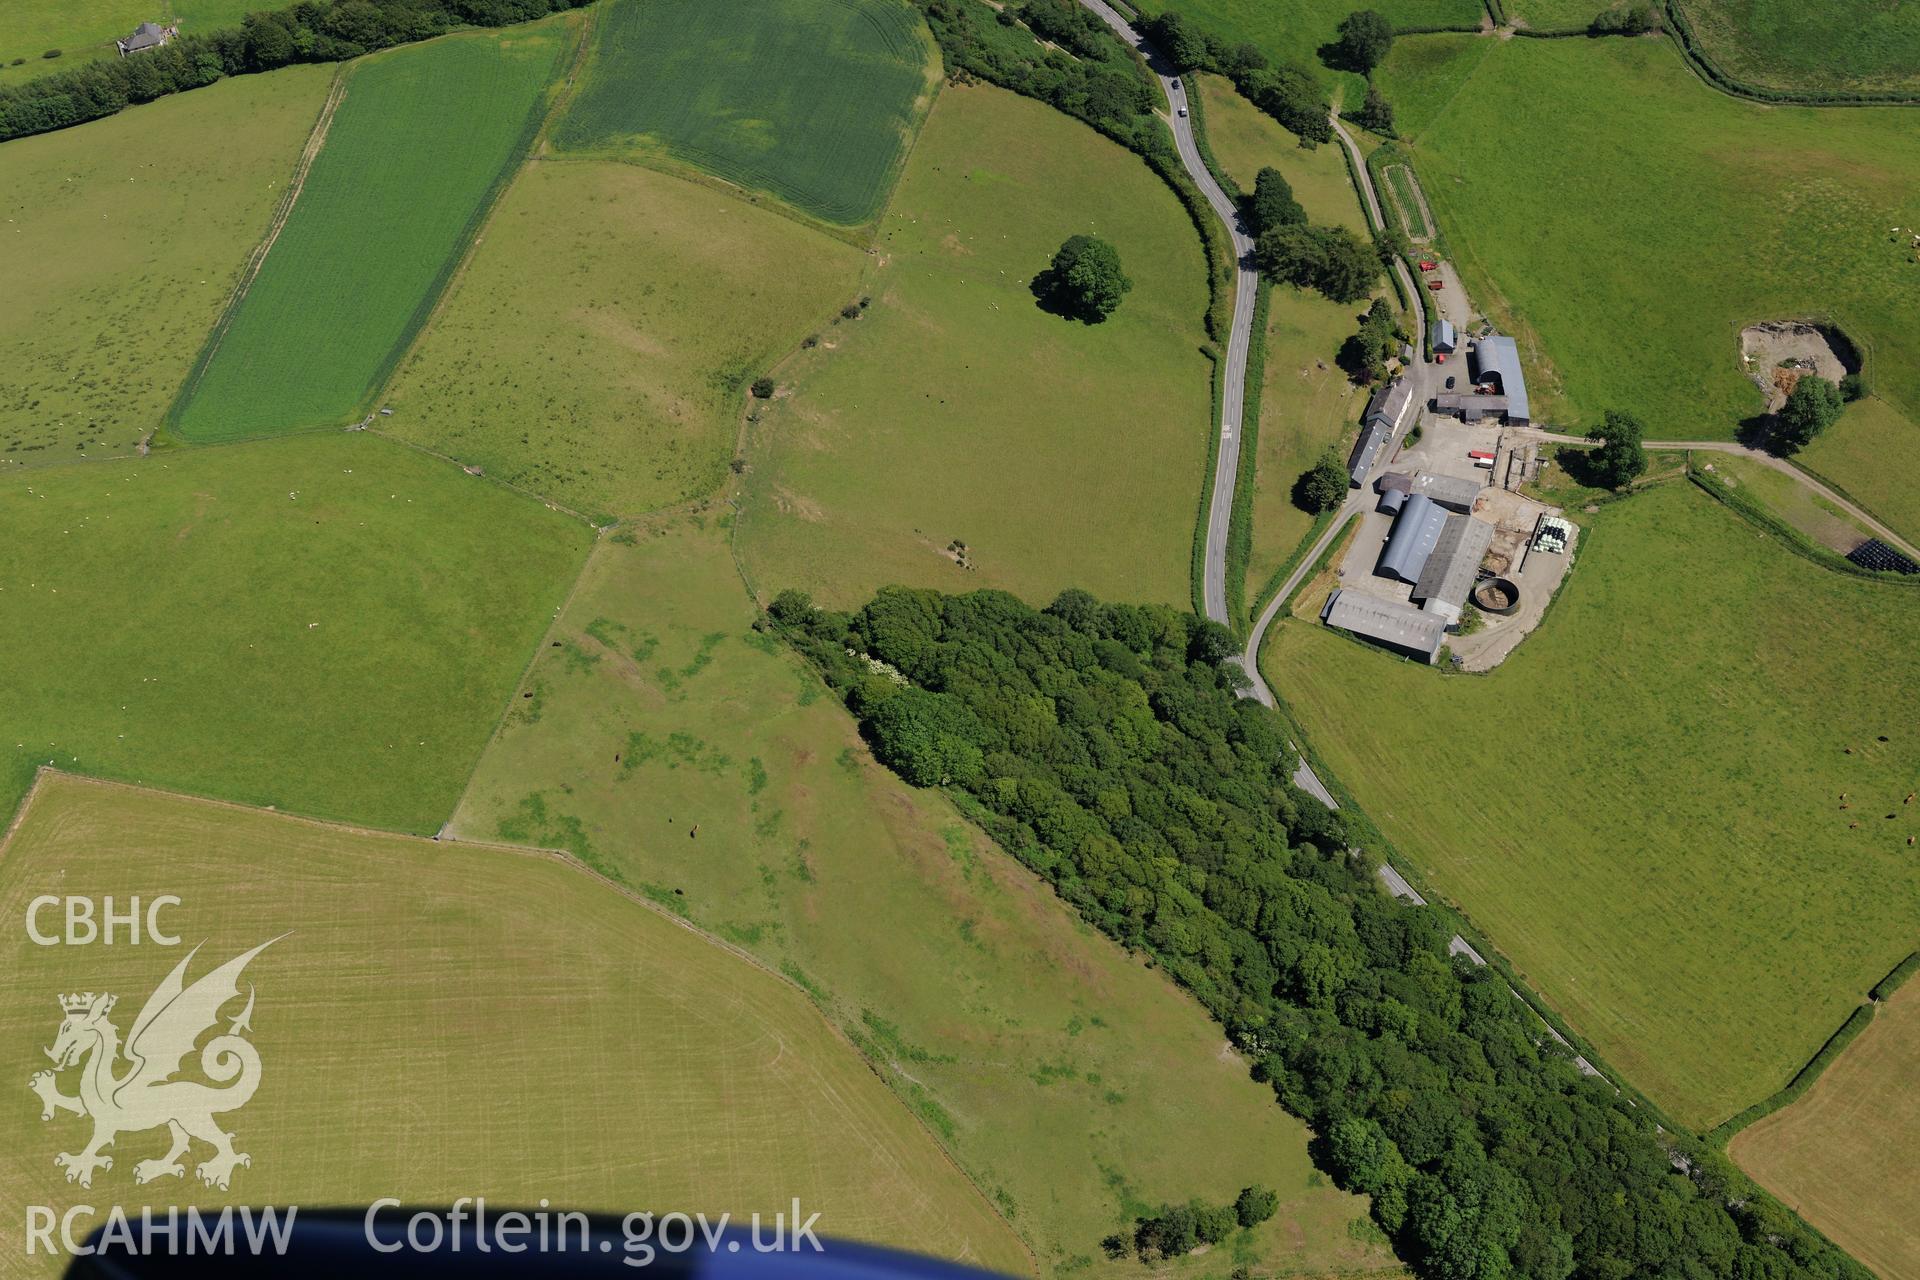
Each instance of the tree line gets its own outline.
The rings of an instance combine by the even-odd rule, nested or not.
[[[464,26],[501,26],[527,21],[591,2],[588,0],[304,0],[287,8],[248,14],[238,27],[178,35],[166,45],[117,59],[104,59],[0,89],[0,141],[54,130],[115,114],[123,108],[212,83],[227,76],[266,71],[293,64],[346,60],[375,50],[437,36]]]
[[[1304,67],[1289,65],[1274,66],[1262,51],[1248,42],[1230,44],[1214,33],[1203,31],[1181,14],[1170,9],[1144,20],[1140,27],[1183,75],[1199,72],[1213,72],[1229,78],[1243,96],[1300,138],[1304,147],[1331,141],[1330,107],[1314,74]]]
[[[1280,715],[1238,694],[1227,629],[1166,607],[1107,604],[1070,590],[1043,611],[992,590],[961,596],[889,587],[856,613],[821,610],[796,591],[777,597],[762,624],[789,637],[845,701],[879,759],[915,785],[943,785],[972,817],[1108,936],[1155,959],[1220,1021],[1283,1106],[1315,1129],[1314,1158],[1340,1185],[1370,1196],[1373,1216],[1412,1268],[1431,1280],[1869,1280],[1867,1272],[1750,1184],[1720,1153],[1687,1134],[1666,1131],[1604,1082],[1588,1078],[1495,972],[1450,955],[1440,913],[1399,902],[1377,884],[1377,859],[1354,854],[1346,817],[1306,797],[1289,782],[1297,758]],[[1185,1243],[1184,1218],[1150,1242]]]

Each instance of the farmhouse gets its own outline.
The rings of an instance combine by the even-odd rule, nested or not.
[[[1530,424],[1530,405],[1516,345],[1512,338],[1504,335],[1492,335],[1476,341],[1469,354],[1473,377],[1473,390],[1457,392],[1443,392],[1435,397],[1434,408],[1441,413],[1458,414],[1464,422],[1473,423],[1491,417],[1517,426]]]
[[[177,24],[163,27],[151,22],[143,22],[126,38],[115,42],[122,57],[138,52],[163,46],[171,41],[177,35]]]
[[[1446,623],[1444,619],[1396,601],[1382,599],[1341,588],[1332,593],[1321,617],[1326,624],[1365,638],[1392,650],[1432,664],[1444,637]]]
[[[1412,401],[1412,387],[1403,379],[1394,379],[1373,394],[1363,415],[1361,432],[1349,461],[1350,482],[1355,488],[1364,486],[1368,473],[1384,447],[1392,438]]]

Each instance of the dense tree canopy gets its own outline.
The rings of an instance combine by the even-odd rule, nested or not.
[[[1602,443],[1588,458],[1597,482],[1609,488],[1619,489],[1627,486],[1645,472],[1648,461],[1643,445],[1645,427],[1637,418],[1626,412],[1610,410],[1605,413],[1603,422],[1591,435]]]
[[[1783,453],[1793,453],[1803,449],[1837,420],[1845,406],[1840,387],[1827,379],[1809,374],[1799,377],[1777,416],[1773,437],[1776,447]]]
[[[1293,225],[1266,230],[1256,240],[1255,259],[1260,270],[1272,280],[1317,289],[1339,303],[1355,302],[1369,295],[1380,279],[1381,265],[1377,250],[1345,226],[1317,227]]]
[[[1393,36],[1392,26],[1383,14],[1372,10],[1360,10],[1352,13],[1339,24],[1335,46],[1341,66],[1368,76],[1385,58],[1391,47]]]
[[[75,69],[0,88],[0,140],[57,129],[113,114],[127,106],[211,83],[225,76],[269,70],[288,64],[344,60],[381,48],[428,38],[464,25],[498,26],[525,21],[589,2],[581,0],[306,0],[290,7],[248,14],[239,27],[178,36],[166,45],[125,58],[96,60]]]
[[[1369,85],[1361,107],[1347,113],[1347,118],[1373,132],[1388,137],[1396,136],[1393,107],[1376,86]]]
[[[1106,320],[1133,285],[1121,267],[1118,251],[1109,242],[1094,236],[1074,235],[1064,242],[1047,267],[1033,281],[1033,292],[1047,308],[1091,324]]]
[[[1201,31],[1190,19],[1170,9],[1141,21],[1141,29],[1182,73],[1208,71],[1228,76],[1242,95],[1298,136],[1304,146],[1331,140],[1330,108],[1313,73],[1298,66],[1273,67],[1264,54],[1250,44],[1229,45],[1215,34]]]
[[[1271,167],[1263,167],[1256,176],[1254,192],[1249,205],[1250,229],[1255,236],[1272,228],[1291,225],[1304,225],[1307,221],[1307,214],[1294,195],[1291,186],[1279,171]]]
[[[910,778],[947,777],[966,811],[1088,919],[1123,944],[1149,953],[1218,1017],[1284,1106],[1317,1129],[1316,1156],[1342,1185],[1371,1195],[1373,1215],[1420,1276],[1441,1280],[1865,1280],[1868,1274],[1756,1190],[1718,1152],[1670,1131],[1603,1082],[1587,1077],[1494,971],[1447,954],[1448,927],[1435,909],[1410,907],[1380,890],[1376,858],[1353,854],[1345,820],[1291,786],[1295,755],[1280,716],[1239,693],[1205,622],[1161,606],[1106,605],[1072,590],[1041,612],[999,591],[957,597],[891,587],[855,614],[816,610],[802,595],[782,595],[768,615],[814,662],[860,720],[880,759]],[[1148,1242],[1176,1247],[1203,1222],[1191,1205]]]

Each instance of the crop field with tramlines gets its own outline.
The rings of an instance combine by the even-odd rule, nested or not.
[[[915,11],[903,0],[614,0],[601,15],[584,83],[553,137],[562,151],[622,154],[696,168],[751,192],[766,192],[822,222],[846,227],[866,223],[878,215],[933,88],[932,46]]]
[[[527,27],[459,35],[387,52],[353,63],[321,148],[255,276],[216,328],[169,419],[182,438],[197,442],[251,437],[304,427],[343,424],[360,415],[425,319],[501,183],[511,174],[541,121],[548,87],[573,44],[579,19],[570,15]]]
[[[798,988],[558,859],[539,853],[369,833],[173,795],[48,773],[0,853],[0,912],[11,924],[0,947],[0,1035],[21,1072],[0,1118],[0,1194],[10,1206],[89,1206],[82,1232],[117,1205],[366,1205],[385,1195],[419,1205],[484,1195],[496,1205],[768,1215],[799,1198],[823,1235],[874,1241],[1012,1270],[1029,1265],[1018,1237]],[[215,1149],[196,1141],[180,1173],[136,1184],[137,1165],[167,1150],[159,1127],[122,1130],[87,1188],[67,1182],[52,1157],[85,1146],[86,1121],[59,1110],[45,1121],[25,1082],[62,1025],[58,992],[111,993],[117,1002],[105,1019],[127,1037],[148,996],[196,944],[187,983],[271,939],[241,974],[256,1003],[246,1035],[259,1060],[257,1091],[219,1123],[249,1160],[219,1189],[196,1177]],[[180,945],[36,946],[20,925],[34,896],[50,893],[99,901],[178,897],[162,917]],[[0,1222],[8,1276],[55,1275],[62,1256],[24,1257],[21,1214]],[[62,1096],[79,1096],[85,1061],[55,1078]],[[199,1054],[187,1055],[182,1079],[199,1080]]]

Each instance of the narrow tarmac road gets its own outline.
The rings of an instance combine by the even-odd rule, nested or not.
[[[1164,118],[1169,122],[1181,163],[1227,231],[1237,269],[1232,323],[1226,346],[1218,452],[1208,510],[1202,593],[1206,617],[1229,626],[1226,599],[1226,551],[1237,479],[1247,366],[1258,277],[1252,263],[1253,242],[1237,208],[1204,163],[1195,141],[1186,92],[1176,71],[1160,51],[1131,27],[1105,0],[1081,0],[1144,58],[1158,79],[1169,108]]]

